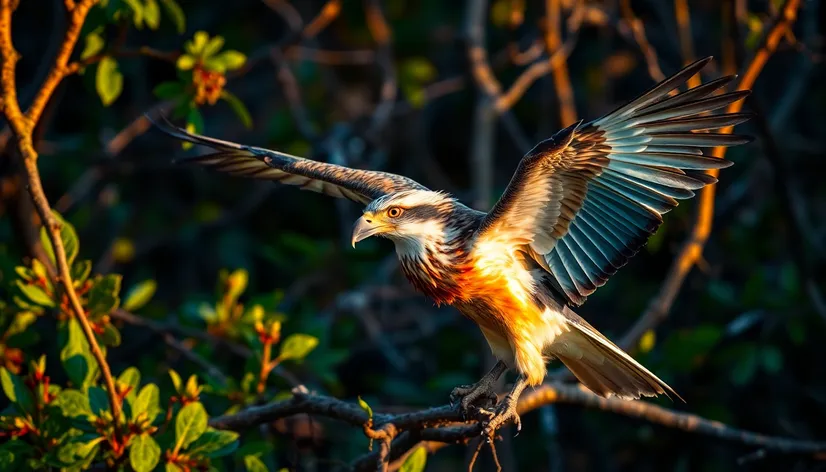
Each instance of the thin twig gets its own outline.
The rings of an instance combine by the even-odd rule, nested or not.
[[[566,56],[555,62],[552,71],[553,82],[556,90],[559,103],[561,125],[566,126],[575,122],[577,118],[573,91],[569,75]],[[561,11],[560,0],[546,0],[546,27],[545,42],[548,54],[552,55],[562,48],[561,31]]]
[[[643,22],[635,15],[629,0],[620,0],[620,8],[624,23],[629,29],[634,40],[637,44],[645,59],[649,74],[655,82],[661,82],[666,78],[660,66],[656,51],[647,39]]]
[[[674,261],[659,291],[645,311],[622,339],[619,345],[627,349],[635,345],[638,339],[647,331],[654,328],[666,318],[690,269],[700,260],[704,246],[710,235],[714,212],[715,185],[710,185],[703,188],[700,192],[697,212],[692,231]],[[748,90],[752,88],[768,60],[776,49],[779,43],[796,19],[800,0],[786,0],[772,27],[768,30],[755,54],[739,80],[736,90]],[[738,113],[743,105],[743,100],[728,105],[725,113]],[[727,148],[719,147],[713,150],[713,156],[723,158]],[[732,133],[733,126],[718,131],[722,133]],[[718,170],[709,172],[713,176],[717,176]]]

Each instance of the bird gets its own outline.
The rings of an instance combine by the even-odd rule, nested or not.
[[[177,139],[212,148],[212,152],[181,160],[235,176],[269,180],[365,205],[352,230],[352,245],[374,236],[393,241],[402,271],[414,288],[440,305],[451,305],[478,326],[497,362],[476,384],[457,386],[450,393],[451,403],[457,402],[463,414],[478,410],[486,433],[512,422],[522,429],[516,406],[523,389],[540,385],[547,375],[547,363],[556,358],[586,387],[596,395],[630,400],[661,395],[680,397],[669,385],[629,355],[574,311],[640,250],[663,222],[663,215],[702,188],[718,181],[705,171],[729,167],[733,162],[703,154],[706,148],[750,143],[751,137],[712,131],[745,123],[752,114],[718,111],[747,97],[749,90],[724,91],[737,76],[724,76],[683,91],[678,90],[713,59],[709,57],[691,63],[631,101],[586,124],[581,119],[535,145],[521,159],[504,192],[488,213],[471,208],[444,191],[432,190],[407,177],[387,172],[351,168],[190,133],[167,122],[153,122],[160,130]],[[495,399],[495,383],[506,371],[515,371],[516,379],[508,394],[488,408],[476,407],[479,401]]]

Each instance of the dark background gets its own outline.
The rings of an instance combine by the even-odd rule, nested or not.
[[[473,382],[489,367],[490,357],[478,329],[451,308],[437,308],[413,291],[397,270],[391,242],[371,239],[351,249],[348,231],[361,209],[355,204],[285,187],[204,172],[198,168],[171,164],[172,158],[196,154],[155,130],[145,131],[144,112],[158,110],[152,87],[177,75],[173,63],[140,56],[118,60],[125,79],[123,93],[113,105],[104,108],[94,90],[94,68],[66,80],[51,102],[36,134],[44,185],[51,202],[79,231],[82,257],[94,260],[98,271],[123,273],[125,287],[151,277],[160,285],[144,316],[199,326],[191,307],[212,298],[220,269],[247,268],[251,278],[246,297],[282,294],[277,309],[287,317],[283,331],[313,333],[322,343],[304,363],[288,368],[310,388],[351,401],[359,394],[378,410],[443,405],[455,384]],[[792,38],[785,38],[760,75],[744,108],[762,115],[737,130],[757,137],[753,143],[728,150],[727,158],[736,164],[720,173],[712,232],[699,263],[689,274],[667,318],[658,325],[636,357],[676,389],[688,403],[654,402],[744,429],[773,435],[816,440],[826,437],[826,386],[823,283],[826,236],[823,171],[826,98],[821,1],[804,1]],[[473,179],[473,143],[479,95],[467,56],[467,1],[389,0],[381,2],[392,32],[389,52],[399,93],[387,120],[372,125],[385,74],[360,1],[345,0],[330,24],[312,39],[296,38],[280,14],[263,2],[181,2],[188,24],[182,36],[167,21],[157,30],[128,30],[124,45],[174,52],[199,29],[224,36],[227,47],[247,53],[248,65],[228,75],[227,88],[247,105],[254,124],[247,130],[224,102],[201,108],[207,135],[357,167],[389,169],[474,203],[487,190],[496,199],[526,149],[563,126],[552,75],[542,76],[492,129],[493,186],[482,190]],[[823,462],[776,455],[737,464],[755,450],[578,406],[549,406],[524,415],[522,434],[498,446],[505,470],[556,471],[823,470]],[[641,50],[615,2],[587,2],[588,11],[567,64],[579,118],[594,119],[653,85]],[[608,336],[618,340],[654,299],[694,220],[696,198],[671,212],[649,245],[577,311]],[[741,72],[778,9],[779,1],[689,1],[694,55],[716,57],[703,76],[704,82],[720,76],[728,63]],[[282,467],[326,471],[366,451],[366,440],[358,428],[302,418],[282,424],[274,441]],[[26,104],[43,76],[43,58],[52,57],[65,22],[57,1],[24,1],[15,15],[14,42],[23,58],[17,67],[21,101]],[[506,23],[509,1],[494,1],[488,8],[486,45],[494,71],[506,89],[523,69],[508,52],[515,43],[523,50],[542,37],[544,5],[528,0],[524,24],[513,30]],[[666,76],[684,64],[673,3],[650,0],[631,2]],[[124,344],[108,354],[114,371],[135,364],[160,378],[171,364],[183,372],[199,372],[160,345],[151,333],[124,328]],[[19,187],[7,184],[0,200],[0,252],[11,262],[29,256],[24,233],[31,216]],[[427,471],[463,470],[468,455],[464,447],[450,446],[430,457]],[[279,66],[292,70],[307,117],[296,121],[286,98],[292,92],[278,76]],[[199,345],[200,351],[234,377],[244,362]],[[322,11],[325,1],[291,1],[306,25]],[[326,51],[344,65],[299,57],[307,49]],[[2,182],[14,182],[14,170],[5,154],[0,159]],[[476,470],[492,470],[485,450]],[[776,141],[779,159],[770,159],[768,140]],[[563,22],[569,19],[573,2],[562,2]],[[50,352],[47,336],[32,352]],[[778,198],[782,191],[791,196],[791,206]]]

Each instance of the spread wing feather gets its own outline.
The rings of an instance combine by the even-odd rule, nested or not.
[[[538,145],[523,158],[505,192],[484,220],[477,235],[477,240],[492,239],[512,245],[528,255],[553,275],[554,283],[571,304],[579,305],[632,257],[662,223],[662,215],[677,206],[679,200],[693,197],[695,191],[717,180],[702,171],[727,167],[731,162],[703,155],[703,148],[739,145],[750,141],[749,137],[700,131],[715,130],[745,122],[751,115],[742,113],[706,115],[746,97],[748,91],[711,95],[733,80],[733,76],[720,78],[672,96],[667,95],[702,69],[712,58],[706,58],[686,67],[636,99],[601,118],[584,125],[580,122],[565,129]]]
[[[215,170],[233,175],[259,179],[273,180],[284,184],[298,186],[303,190],[308,190],[339,198],[344,198],[364,204],[387,194],[408,190],[428,190],[423,186],[409,178],[385,172],[356,169],[307,159],[258,147],[248,146],[198,135],[176,127],[164,119],[164,123],[152,122],[158,129],[176,138],[196,144],[207,146],[216,151],[212,153],[180,160],[184,162],[198,164]]]

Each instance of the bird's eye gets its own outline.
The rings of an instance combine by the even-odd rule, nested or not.
[[[387,210],[387,212],[388,216],[392,218],[396,218],[400,216],[402,213],[402,209],[398,207],[392,207]]]

